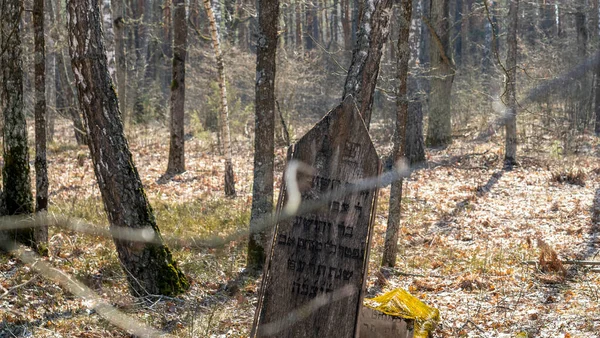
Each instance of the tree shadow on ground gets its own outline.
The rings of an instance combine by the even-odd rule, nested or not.
[[[80,308],[72,310],[58,311],[47,313],[41,318],[34,320],[17,320],[13,322],[6,320],[0,321],[0,338],[9,337],[18,337],[35,336],[36,327],[37,328],[47,323],[52,321],[71,318],[84,315],[89,315],[92,313],[86,308]]]
[[[443,228],[447,226],[463,211],[475,200],[484,196],[487,195],[503,176],[506,170],[496,170],[491,176],[487,182],[483,185],[477,186],[475,194],[470,196],[459,202],[455,205],[454,209],[448,212],[443,213],[439,219],[434,225],[433,228]]]

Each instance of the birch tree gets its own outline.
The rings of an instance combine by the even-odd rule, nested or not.
[[[225,157],[225,168],[224,187],[225,195],[231,197],[236,195],[235,186],[235,181],[232,161],[231,140],[229,124],[225,71],[221,48],[220,37],[214,12],[213,12],[210,0],[203,0],[204,7],[206,11],[210,26],[210,29],[217,66],[220,95],[221,110],[219,119],[222,151]]]

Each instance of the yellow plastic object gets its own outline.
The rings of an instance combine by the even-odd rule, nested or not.
[[[417,298],[413,296],[404,289],[398,288],[371,299],[364,299],[364,305],[370,308],[392,316],[397,316],[408,319],[412,319],[415,321],[414,328],[414,338],[427,338],[437,325],[440,319],[439,310],[423,303]]]

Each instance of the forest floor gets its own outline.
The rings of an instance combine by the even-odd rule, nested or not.
[[[600,225],[593,221],[593,208],[600,210],[600,145],[594,137],[583,136],[577,140],[578,154],[567,156],[561,153],[559,143],[549,138],[535,138],[519,148],[519,166],[507,171],[502,167],[503,137],[497,134],[487,143],[473,143],[474,134],[464,130],[445,150],[428,150],[428,167],[414,172],[406,182],[398,263],[385,279],[379,272],[388,209],[389,187],[380,190],[369,268],[368,291],[370,296],[398,287],[405,288],[428,304],[439,309],[442,318],[434,337],[600,337],[600,274],[595,266],[573,264],[560,266],[556,260],[596,260],[600,244]],[[181,297],[136,299],[128,295],[125,278],[110,239],[53,228],[50,232],[50,254],[46,261],[84,283],[116,308],[153,327],[180,337],[247,337],[252,322],[260,278],[244,276],[246,240],[242,238],[216,249],[191,249],[183,245],[171,245],[174,256],[192,282],[191,289]],[[252,146],[249,138],[234,142],[237,199],[226,199],[222,192],[223,161],[216,151],[213,136],[191,137],[186,144],[186,172],[164,183],[158,182],[166,167],[168,141],[166,128],[137,126],[129,135],[131,151],[164,236],[225,236],[247,226],[251,201],[252,167]],[[89,303],[70,294],[55,283],[35,274],[31,268],[12,256],[0,255],[0,337],[128,337],[128,333],[112,325],[88,307]],[[66,124],[60,124],[49,154],[50,211],[103,226],[107,224],[87,149],[77,147]],[[285,147],[277,147],[277,179],[279,184],[284,164]],[[573,175],[571,183],[560,182],[561,173]],[[374,138],[382,154],[387,150],[383,140]],[[373,126],[372,135],[380,135],[378,125]]]

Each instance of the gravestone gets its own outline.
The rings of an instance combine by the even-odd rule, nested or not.
[[[362,303],[377,192],[375,186],[370,190],[349,194],[335,200],[328,200],[317,210],[307,214],[297,215],[276,225],[266,263],[252,335],[260,337],[357,337],[359,328],[358,318]],[[297,176],[303,201],[317,201],[330,192],[344,187],[348,188],[361,179],[377,176],[380,171],[379,159],[364,123],[356,109],[353,98],[349,98],[331,111],[292,147],[288,153],[288,161],[293,160],[301,161],[314,169],[312,174],[302,174]],[[287,200],[286,187],[282,186],[278,207],[280,213]]]
[[[360,338],[413,338],[414,334],[414,320],[404,318],[395,316],[391,316],[376,310],[367,307],[363,307],[359,317],[360,327]]]

